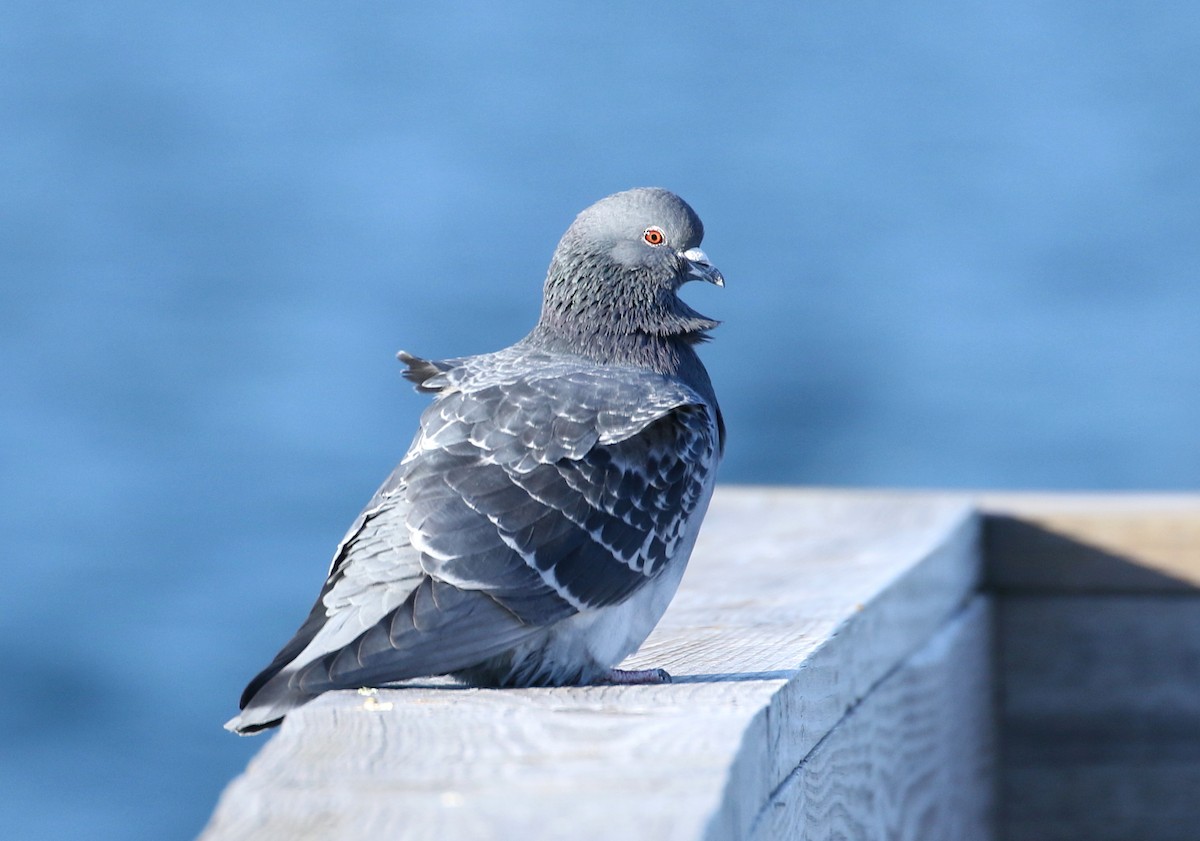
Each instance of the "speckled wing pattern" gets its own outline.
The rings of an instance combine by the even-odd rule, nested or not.
[[[602,607],[622,600],[647,579],[656,576],[679,543],[715,456],[714,422],[702,400],[679,382],[638,369],[595,366],[585,362],[540,360],[534,357],[507,375],[504,365],[492,366],[490,377],[472,378],[468,369],[461,387],[448,374],[441,398],[424,414],[419,435],[401,468],[400,491],[407,501],[406,523],[427,574],[465,589],[485,591],[528,623],[545,624],[573,611]]]
[[[320,599],[298,634],[247,692],[245,698],[295,659],[292,685],[310,692],[457,670],[511,647],[529,632],[579,612],[619,603],[656,576],[699,523],[692,519],[718,457],[717,411],[681,382],[643,369],[596,365],[581,359],[511,349],[493,355],[433,363],[402,355],[419,390],[438,393],[407,455],[356,522],[338,550]]]

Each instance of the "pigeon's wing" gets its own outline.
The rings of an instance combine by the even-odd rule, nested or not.
[[[683,540],[716,462],[716,417],[698,396],[677,382],[636,369],[539,366],[537,374],[453,378],[431,365],[427,390],[441,392],[425,413],[412,448],[343,541],[317,604],[297,635],[247,689],[242,702],[256,704],[258,693],[277,697],[283,689],[303,700],[329,688],[358,686],[465,669],[509,649],[539,629],[576,613],[620,602],[660,573]]]
[[[717,436],[715,414],[696,394],[676,381],[636,369],[581,366],[447,393],[426,414],[403,478],[413,545],[421,550],[423,567],[432,577],[463,589],[484,591],[527,624],[544,625],[573,613],[619,603],[659,573],[683,540],[716,463]]]

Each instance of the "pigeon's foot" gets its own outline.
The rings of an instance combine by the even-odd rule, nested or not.
[[[629,670],[623,670],[612,668],[604,675],[597,679],[596,683],[610,685],[650,685],[670,683],[672,679],[669,673],[663,669]]]

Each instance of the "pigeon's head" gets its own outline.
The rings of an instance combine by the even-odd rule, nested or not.
[[[675,194],[660,188],[637,188],[612,195],[583,210],[567,230],[554,253],[546,281],[540,327],[585,339],[591,334],[606,338],[633,335],[680,338],[700,342],[718,323],[695,312],[677,296],[681,285],[691,280],[704,280],[723,287],[724,279],[700,248],[704,227],[693,209]]]

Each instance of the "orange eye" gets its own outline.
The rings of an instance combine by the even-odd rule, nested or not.
[[[655,226],[646,229],[643,234],[643,238],[645,242],[652,246],[658,246],[664,244],[666,240],[664,232],[659,228]]]

